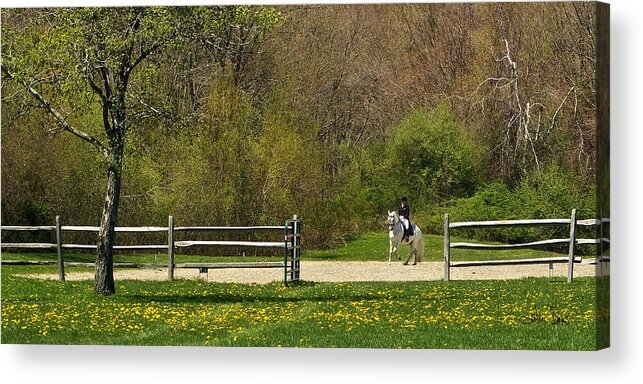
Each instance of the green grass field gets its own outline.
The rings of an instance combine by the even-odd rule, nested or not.
[[[286,288],[280,283],[262,285],[224,284],[182,280],[169,281],[117,281],[117,294],[107,298],[94,295],[92,281],[70,282],[32,280],[18,275],[28,273],[55,273],[55,266],[12,266],[2,265],[2,343],[31,344],[170,345],[211,346],[408,348],[588,350],[596,349],[596,319],[609,314],[596,312],[596,278],[580,278],[569,284],[558,278],[493,281],[326,283],[306,282]],[[368,233],[337,249],[305,252],[302,257],[307,260],[387,260],[387,233]],[[463,253],[457,257],[481,260],[502,257],[542,257],[543,252],[528,251]],[[427,235],[425,260],[441,261],[442,237]],[[3,259],[53,260],[55,254],[2,254]],[[155,255],[118,255],[115,262],[151,262]],[[208,260],[213,262],[213,257],[179,256],[176,262]],[[65,260],[92,261],[93,255],[69,254]],[[239,261],[271,258],[216,257],[221,261]],[[165,262],[164,254],[158,254],[156,262]]]
[[[543,279],[528,279],[517,281],[378,283],[305,283],[287,288],[277,283],[265,285],[219,284],[194,281],[154,282],[118,281],[116,295],[106,298],[93,295],[92,282],[35,281],[12,275],[12,268],[3,268],[2,285],[2,343],[49,344],[172,345],[397,348],[532,349],[590,350],[595,348],[594,279],[578,279],[573,284]]]

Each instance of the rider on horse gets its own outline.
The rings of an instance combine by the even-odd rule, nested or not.
[[[409,237],[412,233],[410,229],[411,228],[410,223],[410,208],[408,203],[408,199],[405,197],[401,198],[400,206],[398,210],[398,214],[403,225],[404,229],[404,234],[403,241],[409,241]]]

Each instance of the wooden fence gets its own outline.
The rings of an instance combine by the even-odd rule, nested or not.
[[[202,226],[198,227],[185,227],[175,226],[173,217],[169,215],[167,227],[116,227],[115,232],[143,232],[147,233],[162,232],[167,233],[167,244],[115,245],[113,250],[157,250],[167,250],[168,264],[134,263],[114,263],[114,267],[127,268],[151,268],[168,267],[168,280],[173,280],[175,268],[196,268],[205,273],[208,269],[231,268],[284,268],[284,285],[299,280],[300,269],[301,223],[295,214],[292,219],[286,220],[285,224],[277,226],[215,227]],[[65,262],[63,250],[67,249],[78,250],[97,250],[97,244],[63,244],[63,231],[98,232],[100,227],[92,226],[67,226],[61,225],[61,218],[57,216],[55,226],[0,226],[1,231],[55,231],[56,243],[0,243],[1,249],[57,249],[57,261],[49,261],[2,260],[2,264],[15,265],[58,265],[59,280],[65,280],[64,266],[85,267],[93,267],[96,263]],[[284,253],[283,261],[275,262],[196,263],[175,263],[175,248],[187,248],[196,246],[203,247],[271,249],[282,249]],[[176,232],[189,232],[213,232],[232,231],[237,232],[260,231],[284,231],[284,241],[230,241],[212,240],[205,241],[197,240],[175,241]]]
[[[575,256],[576,245],[593,244],[600,245],[600,254],[597,263],[609,262],[609,256],[604,256],[603,246],[605,243],[609,244],[609,239],[603,237],[603,223],[609,223],[609,218],[582,220],[576,220],[576,209],[572,209],[571,219],[545,219],[463,222],[450,222],[448,212],[444,217],[444,281],[450,281],[450,268],[457,267],[497,265],[541,264],[568,263],[567,281],[572,282],[574,263],[582,262],[582,258]],[[549,239],[517,244],[489,244],[460,242],[451,244],[451,229],[497,227],[536,226],[547,226],[549,225],[562,225],[569,226],[569,238]],[[464,249],[493,250],[531,248],[538,248],[556,245],[568,245],[568,255],[564,257],[534,258],[506,260],[470,261],[451,262],[451,249],[456,248]],[[577,238],[577,226],[600,226],[600,238]]]

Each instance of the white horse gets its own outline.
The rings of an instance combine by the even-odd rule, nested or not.
[[[400,244],[400,243],[409,244],[411,248],[411,251],[408,257],[404,263],[407,266],[412,256],[415,256],[413,264],[414,265],[421,261],[424,253],[424,242],[421,230],[417,225],[412,225],[414,228],[414,233],[409,237],[408,241],[402,241],[404,233],[404,227],[396,211],[388,211],[388,218],[387,222],[389,230],[389,241],[390,245],[389,252],[389,265],[391,262],[392,254],[395,254],[398,260],[401,260],[400,256],[397,254],[397,250]]]

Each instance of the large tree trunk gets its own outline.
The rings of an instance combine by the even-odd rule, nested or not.
[[[122,163],[122,153],[116,153],[108,168],[108,177],[105,201],[99,230],[97,251],[95,267],[95,293],[105,296],[111,295],[115,293],[115,287],[113,273],[113,248],[115,237],[115,228],[117,220],[117,215],[120,198]]]

